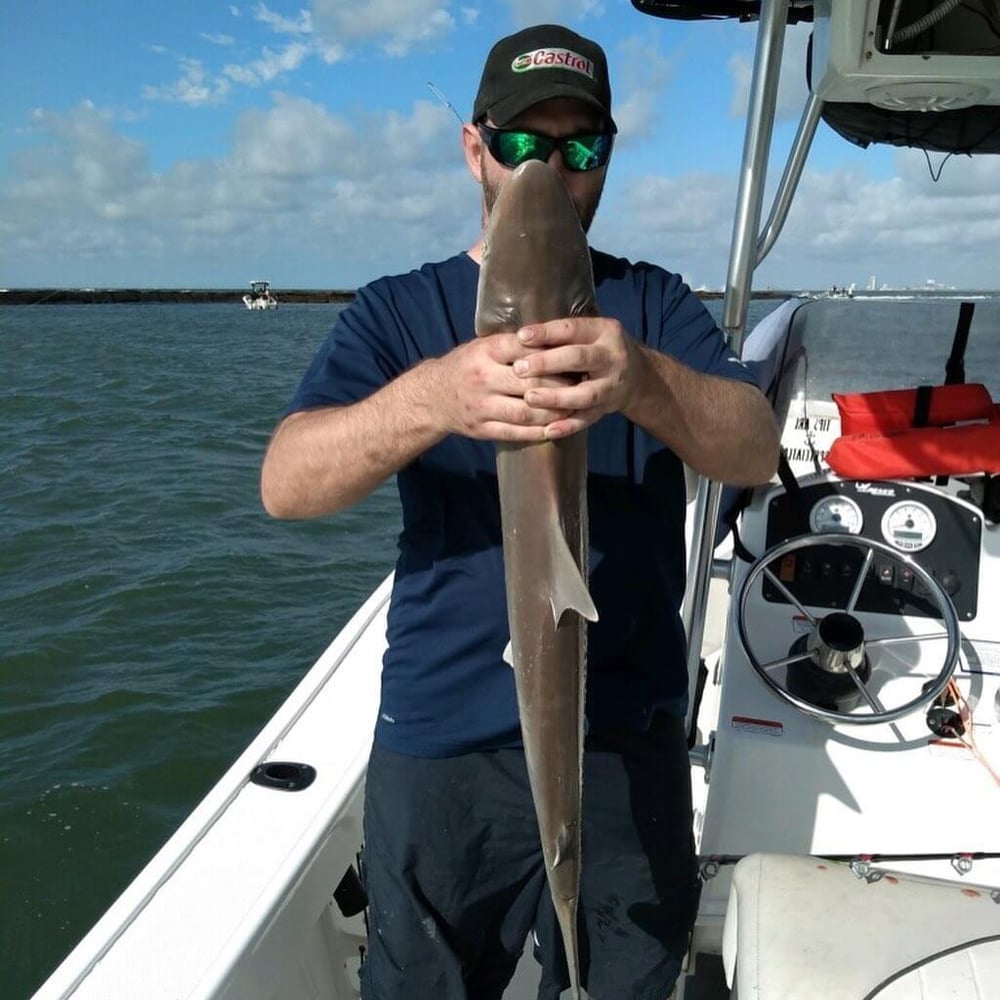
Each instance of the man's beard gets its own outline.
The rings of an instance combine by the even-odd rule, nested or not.
[[[582,200],[573,199],[584,233],[588,233],[599,205],[604,185],[603,184],[590,196]],[[482,183],[485,213],[484,225],[491,214],[502,186],[491,183],[487,178],[485,164],[482,164]]]

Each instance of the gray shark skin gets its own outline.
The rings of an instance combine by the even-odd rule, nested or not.
[[[565,946],[573,998],[581,998],[576,920],[580,881],[582,776],[586,658],[586,620],[597,621],[597,613],[587,589],[587,440],[584,432],[557,441],[525,445],[499,442],[496,446],[509,626],[523,741],[549,886]],[[567,317],[597,314],[588,244],[567,188],[558,173],[541,161],[529,161],[517,168],[507,180],[489,218],[479,280],[475,327],[479,336],[516,331],[523,325]]]

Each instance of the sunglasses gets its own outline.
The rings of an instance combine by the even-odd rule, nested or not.
[[[613,142],[613,132],[587,133],[560,138],[556,138],[524,130],[504,130],[481,124],[477,124],[480,136],[493,158],[505,167],[514,168],[529,160],[547,161],[555,149],[559,149],[565,167],[571,172],[587,172],[604,166],[610,158]]]

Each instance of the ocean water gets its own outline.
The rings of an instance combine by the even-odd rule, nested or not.
[[[389,483],[352,511],[311,523],[272,522],[260,508],[257,485],[260,460],[273,426],[339,307],[326,305],[291,305],[270,313],[251,313],[236,305],[11,306],[0,310],[0,819],[0,995],[11,1000],[29,996],[150,858],[263,724],[393,563],[399,515],[394,487]],[[836,303],[852,346],[844,353],[855,366],[862,348],[875,353],[899,381],[940,379],[952,332],[918,341],[912,331],[921,325],[881,302],[881,315],[859,324],[854,302]],[[1000,300],[988,300],[975,325],[967,363],[969,380],[985,380],[1000,399]],[[777,305],[761,299],[751,304],[751,323]],[[868,362],[874,385],[894,384]]]

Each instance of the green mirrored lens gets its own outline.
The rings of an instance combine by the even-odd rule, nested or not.
[[[505,164],[512,167],[533,159],[547,160],[554,147],[553,140],[530,132],[518,131],[497,132],[500,155],[498,159]]]
[[[575,171],[586,171],[595,169],[605,164],[610,148],[610,140],[608,136],[600,134],[576,136],[563,141],[561,150],[564,161],[568,169]]]

